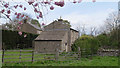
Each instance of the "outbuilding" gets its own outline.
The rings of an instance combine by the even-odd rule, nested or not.
[[[50,53],[54,53],[57,49],[61,52],[67,52],[71,51],[71,47],[75,40],[78,38],[79,34],[77,30],[70,28],[70,27],[67,23],[66,24],[64,20],[60,19],[57,21],[55,21],[51,23],[44,28],[44,32],[43,30],[40,35],[34,40],[34,47],[36,52],[41,52]]]

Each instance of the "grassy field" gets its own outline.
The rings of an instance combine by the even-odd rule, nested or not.
[[[108,56],[104,57],[94,56],[96,57],[90,58],[81,58],[81,60],[77,60],[63,61],[54,61],[50,60],[42,61],[38,61],[33,63],[29,62],[19,63],[4,63],[3,66],[118,66],[118,58],[116,57],[106,57]]]
[[[112,57],[104,56],[106,57],[95,56],[91,58],[92,57],[88,58],[81,58],[81,60],[74,60],[76,59],[72,60],[66,59],[68,61],[61,61],[61,58],[59,61],[51,60],[43,60],[45,59],[44,56],[47,56],[45,57],[49,56],[53,56],[53,59],[55,55],[51,54],[47,55],[48,54],[37,54],[39,55],[35,55],[33,56],[37,56],[40,58],[35,58],[35,60],[44,59],[42,60],[33,62],[32,64],[32,62],[28,62],[16,63],[4,63],[1,65],[6,66],[118,66],[118,57]],[[5,58],[18,58],[18,59],[6,59],[4,60],[5,62],[10,61],[19,61],[19,57],[19,55],[8,55],[10,56],[5,56]],[[32,55],[23,55],[20,57],[24,58],[20,61],[31,60]],[[5,54],[18,54],[21,52],[5,52]],[[32,52],[22,52],[22,54],[25,54],[30,53]],[[31,58],[27,58],[27,59],[23,57],[29,57]],[[59,59],[61,57],[60,55]],[[69,57],[70,59],[70,56]]]
[[[20,56],[19,54],[20,54],[20,52],[18,51],[17,52],[8,52],[7,50],[4,54],[7,54],[4,56],[4,58],[15,58],[15,59],[4,59],[4,62],[8,62],[8,61],[16,61],[19,62],[19,61],[26,61],[28,60],[31,61],[32,60],[32,52],[31,51],[28,51],[28,52],[21,52],[21,57],[23,59],[19,60],[19,56]],[[51,56],[51,58],[50,59],[54,58],[54,55],[53,54],[34,54],[34,57],[36,57],[36,58],[34,58],[34,60],[44,60],[46,56],[47,57],[47,56]],[[10,55],[10,54],[16,54],[16,55]],[[25,54],[28,54],[28,55],[25,55]],[[24,54],[24,55],[23,55]]]

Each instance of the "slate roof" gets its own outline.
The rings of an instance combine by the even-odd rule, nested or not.
[[[64,36],[65,36],[67,32],[65,31],[44,31],[34,40],[62,40]]]
[[[36,29],[41,30],[43,30],[41,28],[33,24],[29,23],[27,24],[29,24]]]
[[[80,32],[72,28],[69,29],[77,32]]]

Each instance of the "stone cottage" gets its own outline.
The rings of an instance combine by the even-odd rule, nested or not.
[[[45,27],[43,32],[41,32],[41,34],[35,39],[34,43],[34,47],[36,52],[47,52],[48,53],[55,52],[56,48],[57,49],[62,52],[64,51],[67,52],[71,51],[71,47],[74,41],[78,38],[79,34],[78,31],[71,28],[70,27],[70,26],[61,19],[58,19],[58,21],[55,21],[51,23]]]

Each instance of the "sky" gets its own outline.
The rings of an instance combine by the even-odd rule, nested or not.
[[[2,1],[6,1],[10,2],[13,1],[18,2],[31,1],[35,1],[33,0],[0,0]],[[95,0],[98,2],[118,2],[120,0]],[[93,0],[82,0],[82,2],[91,2]],[[67,2],[70,1],[74,1],[72,0],[63,0]],[[37,1],[43,1],[41,0],[34,0]],[[53,0],[56,1],[62,1],[60,0]],[[46,1],[48,0],[43,0]],[[78,1],[80,0],[75,0]]]
[[[118,11],[118,1],[120,0],[108,0],[110,1],[106,0],[104,1],[100,0],[96,0],[95,4],[94,2],[93,4],[92,0],[90,1],[92,2],[88,2],[91,0],[87,1],[89,0],[83,0],[83,2],[74,4],[69,2],[66,2],[64,7],[53,6],[56,8],[53,10],[48,11],[48,13],[44,18],[44,22],[46,25],[50,23],[55,20],[59,19],[61,15],[62,19],[68,20],[72,26],[72,28],[76,29],[78,27],[82,25],[85,25],[87,29],[90,29],[90,27],[95,27],[99,28],[99,27],[104,25],[104,22],[106,18],[107,18],[109,14],[113,12]],[[35,17],[33,12],[31,8],[29,7],[24,3],[23,4],[28,8],[30,8],[27,11],[28,14],[31,14],[29,15],[36,19],[36,17]],[[23,11],[21,10],[17,11],[19,12]],[[0,19],[0,21],[3,21],[3,19]],[[46,11],[45,9],[44,11]],[[87,2],[84,2],[85,1]]]
[[[76,29],[76,28],[80,26],[85,25],[87,29],[91,29],[89,28],[94,27],[100,28],[99,27],[104,25],[104,22],[106,18],[107,18],[109,14],[113,12],[118,11],[118,3],[116,2],[94,2],[96,3],[90,2],[82,2],[84,3],[74,4],[70,3],[66,3],[66,5],[64,7],[60,8],[61,7],[56,7],[54,11],[50,11],[48,15],[46,17],[47,23],[45,24],[48,24],[52,22],[52,21],[57,19],[61,17],[60,16],[64,19],[68,20],[68,22],[69,20],[72,26],[72,28]]]

